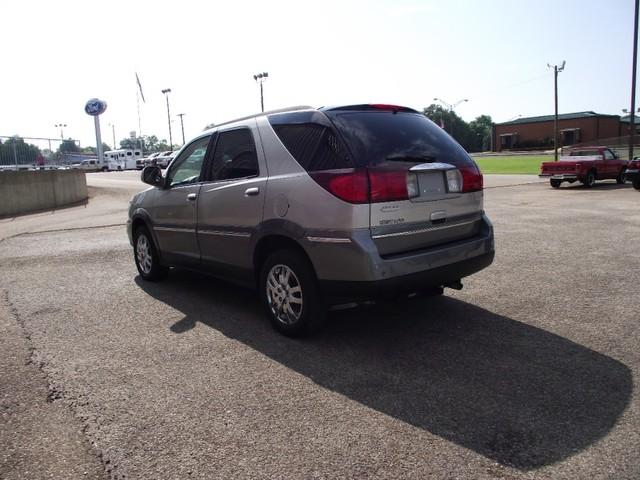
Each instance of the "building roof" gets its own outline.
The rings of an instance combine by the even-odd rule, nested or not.
[[[558,120],[566,120],[601,117],[618,117],[617,115],[601,114],[591,111],[582,111],[584,112],[567,113],[558,115]],[[540,116],[521,118],[514,120],[495,124],[498,125],[514,125],[530,123],[553,121],[554,119],[554,115],[543,115],[545,116]]]

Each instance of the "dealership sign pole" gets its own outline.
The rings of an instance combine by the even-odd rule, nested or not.
[[[99,117],[106,110],[107,106],[106,102],[97,98],[93,98],[88,101],[85,105],[85,112],[89,115],[94,117],[95,130],[96,138],[96,142],[98,161],[99,165],[103,163],[103,153],[101,135]]]

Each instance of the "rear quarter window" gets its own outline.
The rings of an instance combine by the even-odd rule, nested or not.
[[[293,157],[308,172],[350,168],[355,166],[347,150],[324,114],[316,111],[310,112],[306,111],[270,116],[269,120],[276,134],[285,147]]]

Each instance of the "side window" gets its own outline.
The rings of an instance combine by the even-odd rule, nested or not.
[[[336,169],[353,168],[353,163],[331,129],[323,125],[312,123],[290,124],[274,125],[274,130],[286,148],[296,160],[305,170],[309,172]]]
[[[181,185],[196,183],[199,181],[201,171],[204,161],[210,136],[208,136],[197,140],[187,147],[173,165],[168,175],[168,185],[171,187]]]
[[[604,149],[604,156],[605,160],[612,160],[615,158],[613,154],[610,150],[606,149],[605,151]]]
[[[212,165],[211,180],[224,180],[249,177],[258,175],[259,171],[255,145],[252,134],[249,129],[244,128],[219,133]]]

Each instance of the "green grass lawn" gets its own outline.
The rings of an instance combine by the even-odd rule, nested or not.
[[[553,161],[553,155],[525,155],[517,156],[512,156],[473,157],[484,174],[539,174],[541,163],[545,161]]]

